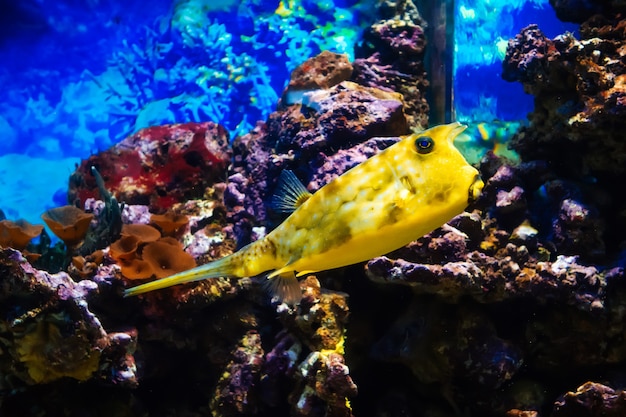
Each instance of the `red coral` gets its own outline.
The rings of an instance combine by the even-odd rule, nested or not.
[[[215,182],[223,179],[230,160],[230,150],[228,134],[221,126],[210,122],[167,125],[151,127],[139,131],[108,150],[83,160],[71,178],[69,197],[70,201],[80,200],[81,205],[88,198],[98,195],[95,179],[90,172],[91,167],[95,166],[103,177],[107,188],[119,200],[129,204],[143,204],[157,210],[164,210],[185,199],[202,197],[204,190]]]

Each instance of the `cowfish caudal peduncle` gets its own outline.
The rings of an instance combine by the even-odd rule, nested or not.
[[[470,165],[453,145],[453,140],[466,128],[458,122],[434,127],[425,131],[403,137],[400,141],[336,178],[313,194],[309,193],[288,170],[281,177],[274,206],[282,211],[294,210],[285,221],[264,237],[223,258],[175,275],[127,289],[125,295],[130,296],[183,283],[218,277],[249,277],[268,272],[269,285],[280,299],[288,303],[298,302],[301,294],[296,277],[315,272],[349,265],[391,252],[432,231],[463,211],[471,201],[477,198],[483,187],[478,171]]]

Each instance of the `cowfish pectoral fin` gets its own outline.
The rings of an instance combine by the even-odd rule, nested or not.
[[[274,211],[284,213],[290,213],[294,211],[307,200],[312,196],[312,195],[300,181],[292,171],[288,170],[283,170],[280,175],[276,189],[270,203],[270,206]]]
[[[272,297],[277,297],[279,301],[283,302],[290,305],[295,305],[299,303],[302,297],[302,291],[299,283],[293,271],[286,271],[278,274],[266,279],[264,286]]]

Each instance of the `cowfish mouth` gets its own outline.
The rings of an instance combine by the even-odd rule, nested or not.
[[[477,174],[474,179],[473,183],[470,185],[468,193],[468,204],[470,204],[476,201],[480,196],[484,186],[484,183],[481,178],[479,174]]]
[[[467,126],[457,122],[453,123],[450,123],[450,124],[446,126],[449,130],[450,131],[446,132],[446,136],[450,141],[450,143],[453,143],[456,137],[460,134],[465,130],[467,129]]]
[[[468,193],[468,204],[475,202],[480,196],[484,186],[484,183],[481,178],[478,172],[475,176],[473,181],[469,188]],[[457,122],[456,123],[452,123],[446,126],[450,130],[446,134],[451,143],[454,143],[454,139],[464,131],[467,129],[467,126]]]

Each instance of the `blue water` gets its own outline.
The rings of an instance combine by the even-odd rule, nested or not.
[[[0,0],[0,173],[0,207],[9,219],[22,218],[40,224],[39,214],[51,207],[66,204],[67,179],[80,159],[108,148],[141,128],[157,124],[208,120],[220,123],[235,137],[250,130],[257,120],[264,120],[274,108],[293,68],[324,49],[346,53],[351,57],[362,28],[373,21],[374,1],[280,1],[152,0],[149,7],[139,0]],[[549,37],[576,27],[558,22],[547,0],[509,1],[460,0],[456,3],[454,101],[457,120],[468,122],[523,120],[532,107],[532,98],[524,94],[520,83],[506,83],[499,78],[506,41],[529,23],[539,23]]]
[[[147,8],[145,1],[93,0],[1,0],[0,9],[0,135],[3,139],[0,151],[0,207],[9,219],[21,218],[40,223],[39,215],[47,208],[67,203],[65,195],[68,177],[80,159],[107,148],[143,127],[166,123],[210,120],[222,124],[234,136],[245,133],[259,120],[264,120],[274,108],[292,70],[303,61],[325,49],[353,55],[353,47],[359,33],[359,18],[363,5],[353,1],[279,1],[153,0]]]

